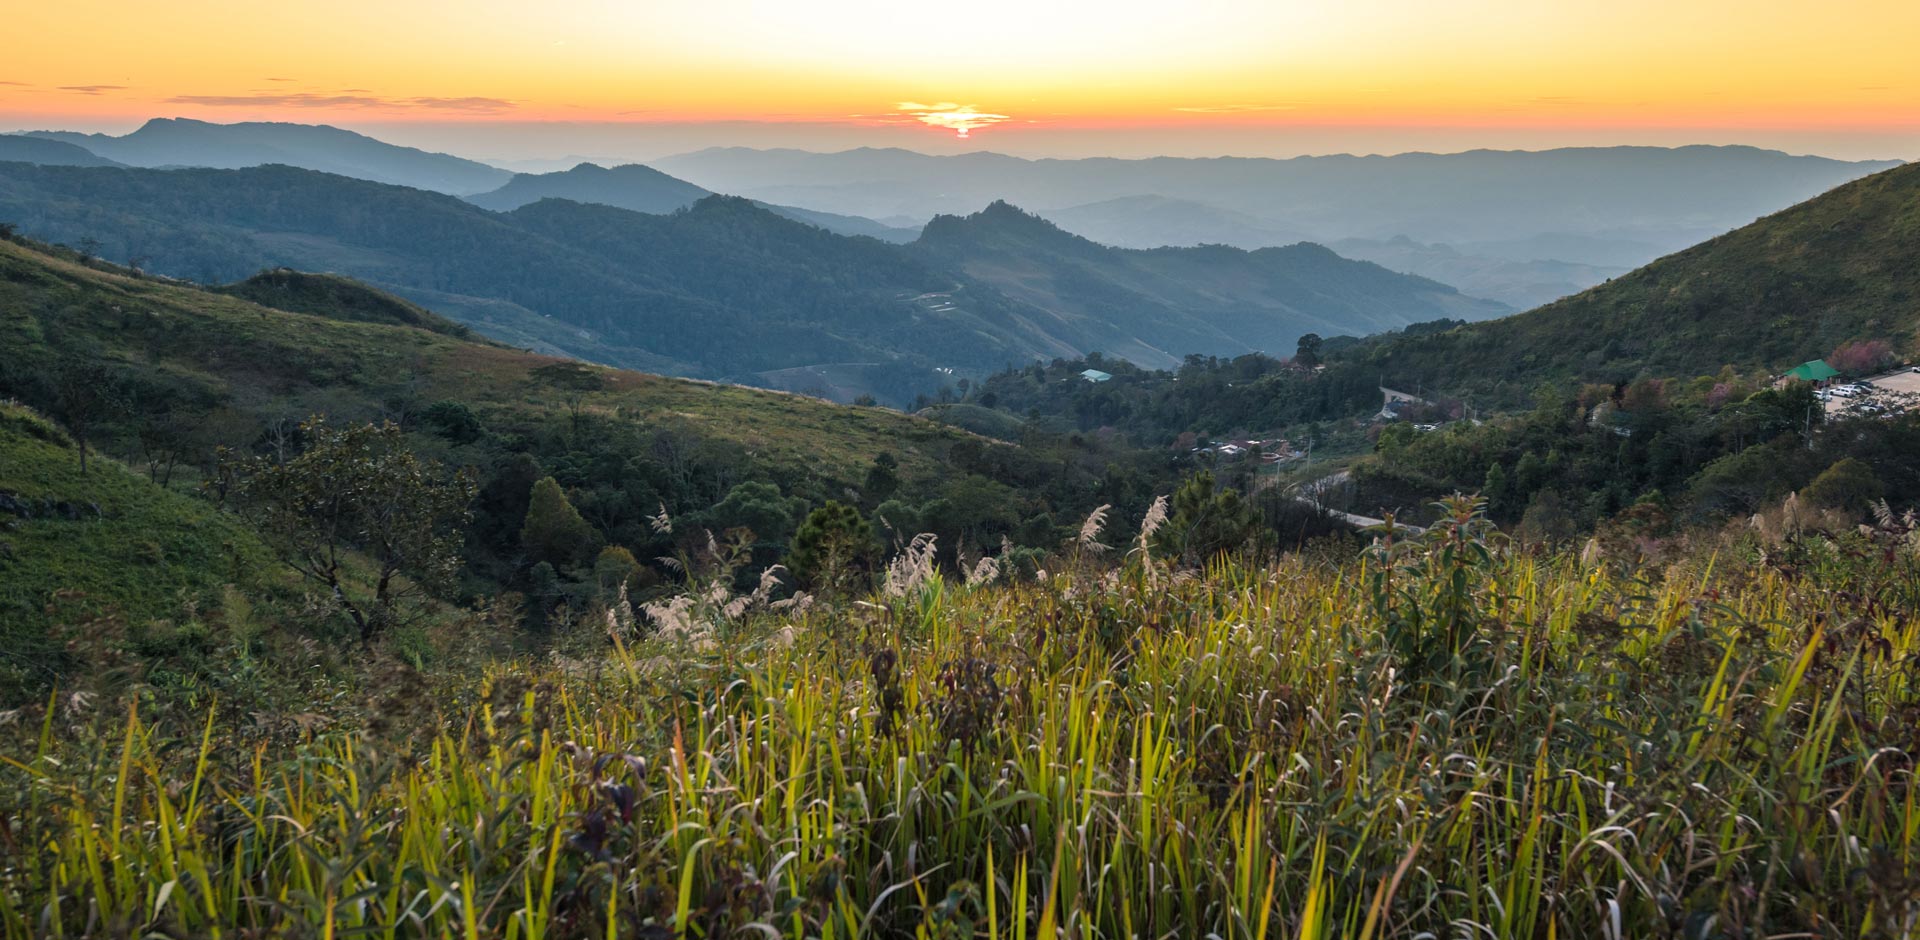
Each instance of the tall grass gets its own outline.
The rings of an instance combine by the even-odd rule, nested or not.
[[[1863,591],[1890,566],[1856,540],[1746,557],[1735,551],[1657,570],[1522,554],[1491,543],[1468,506],[1451,523],[1349,564],[1217,565],[1176,576],[1138,559],[1013,585],[923,584],[908,595],[765,618],[704,648],[658,639],[626,643],[601,662],[506,662],[473,680],[434,676],[403,712],[343,721],[289,744],[251,744],[237,721],[148,722],[139,706],[94,715],[61,698],[9,729],[0,936],[965,937],[1814,937],[1911,935],[1920,912],[1916,856],[1914,610]]]

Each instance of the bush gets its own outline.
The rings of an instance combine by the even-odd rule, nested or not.
[[[1801,492],[1801,496],[1815,506],[1841,510],[1858,515],[1866,512],[1872,503],[1881,498],[1885,490],[1883,483],[1868,465],[1857,459],[1849,457],[1837,461],[1818,476]]]

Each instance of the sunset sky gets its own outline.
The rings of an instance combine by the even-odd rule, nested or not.
[[[1625,143],[1738,142],[1840,156],[1920,158],[1920,3],[1913,0],[1617,0],[1607,3],[1392,0],[1196,0],[1192,2],[982,0],[952,5],[875,0],[635,2],[197,0],[169,4],[67,0],[12,6],[0,45],[0,129],[63,128],[123,132],[154,116],[329,123],[480,156],[519,159],[618,149],[667,152],[715,143],[814,147],[893,145],[940,152],[978,148],[1039,155],[1258,154]],[[554,132],[529,140],[530,122]]]

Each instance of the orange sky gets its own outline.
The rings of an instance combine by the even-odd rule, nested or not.
[[[1392,129],[1444,128],[1465,141],[1479,128],[1492,146],[1524,130],[1557,142],[1616,142],[1662,129],[1714,139],[1775,133],[1816,144],[1866,138],[1920,152],[1920,3],[1915,0],[1614,0],[1610,3],[1369,0],[1102,0],[978,0],[952,5],[893,0],[593,2],[188,0],[170,4],[69,0],[13,5],[0,44],[0,129],[58,126],[121,130],[160,114],[223,121],[270,119],[357,125],[442,122],[833,123],[858,139],[886,128],[903,144],[951,147],[962,125],[973,147],[1076,135],[1142,147],[1179,130],[1183,147],[1217,139],[1222,153],[1263,133],[1305,128],[1336,142],[1341,127],[1392,150]]]

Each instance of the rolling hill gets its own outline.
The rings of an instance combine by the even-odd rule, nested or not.
[[[279,164],[453,194],[482,192],[496,188],[512,177],[508,171],[459,157],[391,144],[332,126],[273,122],[221,124],[181,118],[156,118],[127,135],[90,134],[61,131],[34,131],[31,136],[74,144],[107,159],[130,166],[235,168]]]
[[[253,586],[269,569],[269,554],[253,531],[206,502],[163,487],[113,459],[94,454],[83,474],[75,440],[43,417],[18,404],[0,401],[0,695],[41,685],[64,667],[64,649],[45,631],[46,623],[58,617],[74,624],[111,613],[137,621],[179,617],[191,606],[214,607],[224,585]]]
[[[1189,353],[1235,355],[1256,351],[1289,356],[1304,333],[1377,332],[1438,319],[1482,319],[1510,312],[1505,306],[1464,296],[1445,285],[1339,257],[1321,246],[1306,244],[1249,251],[1223,246],[1140,250],[1109,248],[1070,233],[1001,201],[972,216],[935,218],[914,248],[928,257],[1010,297],[1068,320],[1105,322],[1140,340],[1131,345],[1096,347],[1148,367],[1172,367]]]
[[[1619,245],[1646,245],[1632,265],[1695,243],[1853,179],[1896,165],[1897,161],[1848,162],[1741,147],[1618,147],[1369,156],[1336,155],[1289,158],[1024,159],[987,152],[934,156],[904,150],[864,148],[836,153],[718,148],[652,161],[662,171],[717,191],[875,218],[969,213],[996,199],[1047,215],[1116,199],[1154,196],[1131,207],[1142,220],[1170,212],[1166,199],[1233,210],[1208,220],[1185,209],[1187,224],[1204,222],[1218,234],[1196,240],[1228,242],[1251,223],[1324,243],[1345,238],[1388,239],[1403,235],[1418,241],[1453,244],[1470,253],[1494,254],[1468,245],[1499,240],[1554,246],[1514,260],[1552,259],[1598,265],[1619,265]],[[1112,205],[1098,209],[1104,234],[1138,227],[1112,215]]]
[[[1288,230],[1246,214],[1193,201],[1153,195],[1119,197],[1083,205],[1043,210],[1036,213],[1067,231],[1113,247],[1143,249],[1221,244],[1248,249],[1289,245],[1308,240],[1303,233]]]
[[[896,298],[949,286],[950,278],[923,268],[881,244],[849,240],[716,196],[699,211],[662,216],[553,200],[500,215],[449,196],[280,166],[229,170],[87,170],[10,164],[0,170],[0,216],[47,240],[76,241],[98,231],[105,258],[148,258],[148,270],[219,284],[278,267],[345,273],[457,317],[477,307],[489,312],[476,326],[612,365],[703,378],[745,378],[758,371],[810,363],[894,358],[848,326],[859,322],[911,329]],[[688,267],[628,263],[635,251],[650,247],[682,260],[705,250],[705,262]],[[804,269],[833,255],[844,280],[834,284]],[[742,267],[737,259],[753,244],[773,269]],[[756,234],[736,245],[742,215]],[[839,323],[809,319],[823,313]]]
[[[1520,315],[1419,338],[1362,344],[1346,353],[1393,381],[1483,396],[1487,402],[1519,403],[1539,381],[1624,382],[1640,376],[1683,377],[1709,373],[1728,363],[1744,368],[1780,369],[1824,355],[1849,339],[1886,339],[1910,354],[1920,323],[1920,165],[1906,165],[1858,180],[1563,300]]]
[[[640,164],[627,164],[608,168],[584,162],[568,170],[542,174],[517,174],[501,189],[468,197],[476,205],[497,211],[510,211],[543,199],[562,199],[581,203],[598,204],[650,214],[666,214],[687,208],[714,193]],[[897,243],[912,241],[918,230],[887,226],[869,219],[792,207],[756,203],[775,214],[844,235],[863,235]]]
[[[348,274],[517,345],[653,372],[802,389],[818,384],[806,371],[826,367],[857,382],[836,389],[902,403],[939,387],[954,371],[979,374],[1014,363],[1102,351],[1164,366],[1189,353],[1232,355],[1260,348],[1288,353],[1301,332],[1359,333],[1447,316],[1485,316],[1500,310],[1437,285],[1313,249],[1117,252],[1074,237],[1007,206],[969,220],[949,219],[908,247],[836,235],[737,198],[711,196],[664,216],[549,198],[498,214],[450,196],[281,166],[226,170],[99,169],[0,164],[0,217],[47,241],[98,240],[103,258],[140,260],[145,270],[219,284],[278,267]]]
[[[544,199],[555,198],[584,203],[595,203],[649,214],[667,214],[690,206],[711,193],[705,189],[639,164],[628,164],[609,168],[590,163],[582,163],[568,170],[542,174],[517,173],[501,188],[467,197],[469,201],[483,208],[504,212]]]
[[[21,134],[0,134],[0,162],[18,162],[51,165],[80,166],[120,166],[117,162],[100,157],[79,144]]]
[[[305,313],[352,321],[414,327],[455,337],[470,338],[471,330],[415,304],[342,276],[301,272],[288,268],[277,268],[213,290],[283,311]]]
[[[1529,309],[1552,302],[1626,273],[1632,266],[1612,266],[1561,261],[1548,258],[1515,259],[1477,254],[1444,244],[1425,244],[1403,237],[1383,240],[1345,239],[1328,246],[1344,257],[1374,262],[1391,270],[1422,276],[1456,287],[1468,295],[1499,301],[1517,309]]]
[[[408,303],[340,278],[277,272],[219,291],[89,266],[0,239],[0,343],[11,352],[0,360],[0,394],[58,411],[48,379],[58,361],[86,356],[115,371],[137,391],[131,404],[219,415],[197,430],[236,442],[250,440],[267,421],[321,412],[349,420],[395,416],[396,396],[422,403],[444,399],[461,401],[504,436],[534,435],[581,406],[637,427],[678,430],[695,437],[731,442],[752,450],[753,460],[799,478],[855,481],[876,453],[896,453],[904,480],[935,479],[940,453],[958,436],[930,422],[885,409],[843,407],[797,395],[597,368],[451,334],[438,322],[398,323],[366,315],[368,309],[418,310]]]

